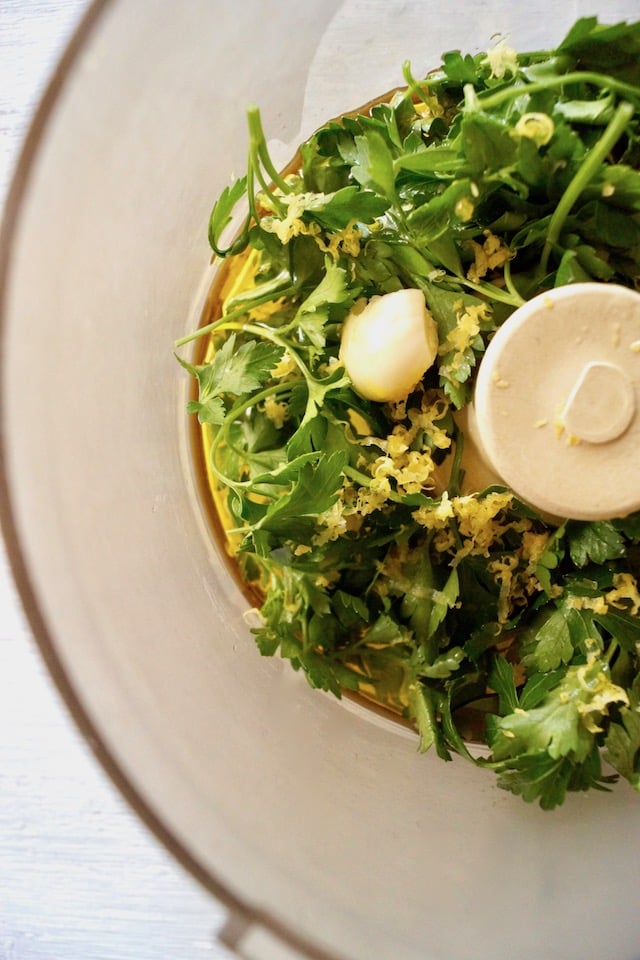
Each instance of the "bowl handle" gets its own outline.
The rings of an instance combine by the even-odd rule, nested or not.
[[[332,953],[316,943],[312,943],[303,936],[285,927],[274,917],[237,909],[228,914],[227,920],[218,933],[218,941],[242,960],[347,960],[346,956]]]

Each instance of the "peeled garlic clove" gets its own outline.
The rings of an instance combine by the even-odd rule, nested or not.
[[[423,293],[417,289],[403,289],[391,293],[373,297],[369,302],[359,301],[348,315],[343,325],[341,345],[339,355],[356,391],[364,398],[379,402],[390,402],[404,399],[419,382],[435,360],[438,350],[438,336],[437,325],[426,307]]]

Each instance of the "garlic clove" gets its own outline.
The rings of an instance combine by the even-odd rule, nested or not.
[[[373,297],[368,302],[361,300],[355,305],[344,322],[339,357],[343,363],[355,389],[364,398],[379,402],[390,402],[405,399],[435,361],[438,350],[438,332],[436,323],[427,308],[422,291],[411,288]]]

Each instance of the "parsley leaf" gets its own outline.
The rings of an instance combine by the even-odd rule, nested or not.
[[[221,248],[220,243],[221,237],[226,227],[230,224],[233,211],[241,198],[247,193],[247,177],[243,176],[235,181],[232,186],[225,188],[213,207],[209,221],[208,234],[211,247],[216,254],[221,257],[241,252],[245,248],[248,241],[248,234],[246,228],[236,240],[227,248]]]
[[[307,336],[315,348],[322,348],[325,344],[324,327],[328,320],[332,305],[350,306],[354,301],[357,292],[349,286],[345,269],[328,258],[325,262],[325,272],[318,285],[303,302],[296,313],[293,323],[297,329]]]
[[[368,129],[365,133],[354,138],[353,165],[351,173],[355,180],[365,187],[369,187],[376,193],[380,194],[390,203],[397,203],[393,157],[386,141],[380,132],[374,129]]]
[[[283,535],[287,539],[296,539],[304,543],[314,529],[317,515],[329,509],[336,500],[342,486],[342,471],[345,465],[345,458],[342,452],[338,451],[330,455],[322,455],[314,462],[306,461],[300,470],[289,492],[280,495],[267,509],[264,515],[255,525],[255,529]]]
[[[604,755],[605,760],[640,793],[640,679],[636,677],[630,692],[629,704],[621,709],[619,721],[611,723],[606,737]]]
[[[535,650],[532,656],[538,670],[545,672],[554,670],[562,664],[566,664],[571,661],[574,651],[568,619],[568,613],[563,607],[552,612],[542,625],[535,635]]]
[[[600,565],[608,560],[619,558],[625,555],[625,547],[623,538],[610,521],[595,521],[590,523],[583,523],[571,522],[567,524],[567,535],[569,552],[572,560],[577,568],[585,567],[590,560]]]

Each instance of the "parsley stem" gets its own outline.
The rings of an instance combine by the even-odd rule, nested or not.
[[[314,377],[296,350],[289,341],[275,333],[270,328],[254,324],[225,323],[219,326],[218,330],[236,330],[252,334],[258,337],[264,338],[281,347],[287,352],[302,374],[306,382],[308,393],[307,406],[302,423],[306,422],[314,416],[317,409],[321,404],[327,388],[323,382]],[[341,381],[332,383],[332,388],[337,388],[341,383],[346,385],[349,381],[345,378]]]
[[[354,480],[362,486],[369,488],[371,488],[373,478],[347,465],[343,468],[343,472],[349,479]],[[393,490],[390,490],[386,495],[386,499],[399,504],[405,503],[404,502],[403,498]]]
[[[247,313],[247,308],[243,307],[223,316],[212,322],[197,329],[175,341],[174,345],[176,349],[216,331],[225,325],[228,321],[234,321]]]
[[[286,208],[279,198],[272,192],[271,185],[263,173],[259,165],[257,163],[254,168],[254,175],[258,182],[264,194],[268,195],[269,201],[273,206],[274,211],[278,214],[278,217],[283,219],[286,215]],[[260,219],[255,206],[255,195],[252,196],[254,207],[254,217],[259,224]]]
[[[248,333],[260,338],[268,340],[278,346],[282,347],[287,352],[298,367],[305,378],[310,383],[315,383],[317,382],[300,356],[298,352],[294,349],[289,341],[275,333],[271,328],[255,324],[245,324],[234,322],[229,322],[229,318],[224,318],[225,322],[218,325],[216,330],[234,330]]]
[[[263,192],[269,197],[274,210],[280,217],[284,217],[286,213],[284,205],[273,192],[270,184],[263,174],[260,164],[260,157],[257,144],[251,139],[247,164],[247,196],[251,218],[256,224],[260,224],[260,215],[256,202],[256,179]]]
[[[609,90],[636,102],[640,101],[640,87],[620,81],[610,76],[588,71],[574,71],[568,73],[550,77],[528,83],[516,84],[491,93],[477,93],[473,103],[473,107],[489,110],[510,100],[515,99],[525,94],[537,93],[555,87],[578,83],[587,83]]]
[[[464,434],[462,430],[456,426],[454,432],[454,455],[451,470],[449,484],[448,483],[449,493],[453,496],[459,496],[462,479],[464,473],[461,468],[464,445]]]
[[[184,336],[175,341],[174,346],[177,348],[225,327],[227,323],[234,322],[254,308],[274,300],[274,291],[271,289],[247,303],[243,304],[230,312]],[[285,288],[278,292],[278,297],[287,297],[295,292],[294,287]],[[230,329],[246,329],[243,325]]]
[[[416,80],[411,71],[410,61],[406,60],[402,66],[402,71],[403,77],[412,96],[423,103],[430,108],[430,103],[424,91],[422,84]],[[428,88],[427,84],[424,85]]]
[[[497,301],[515,307],[521,306],[525,301],[515,289],[509,290],[503,290],[495,285],[490,283],[476,283],[462,276],[456,276],[455,278],[460,284],[481,294],[485,295],[488,299]]]
[[[258,106],[252,105],[247,109],[247,116],[250,139],[255,156],[259,158],[266,172],[276,186],[284,193],[291,193],[291,188],[274,166],[269,153],[261,121],[260,112]],[[260,181],[266,189],[263,179],[259,177]]]
[[[286,392],[291,392],[291,382],[282,381],[281,383],[271,385],[259,392],[235,404],[226,416],[223,423],[216,432],[210,448],[209,466],[216,479],[224,485],[234,489],[251,489],[254,484],[253,480],[240,481],[234,480],[219,469],[216,464],[217,451],[221,443],[227,436],[232,423],[239,419],[248,409],[257,405],[270,397]],[[235,450],[232,444],[226,444],[230,449]]]
[[[547,271],[550,254],[556,245],[565,222],[570,212],[580,195],[596,174],[602,162],[624,132],[634,113],[634,106],[627,102],[622,102],[600,138],[590,150],[563,194],[550,219],[545,243],[542,253],[538,272],[540,277],[544,277]]]
[[[515,299],[519,300],[519,305],[523,305],[526,301],[520,294],[515,285],[512,274],[511,267],[511,261],[507,260],[504,265],[503,272],[506,287]]]

